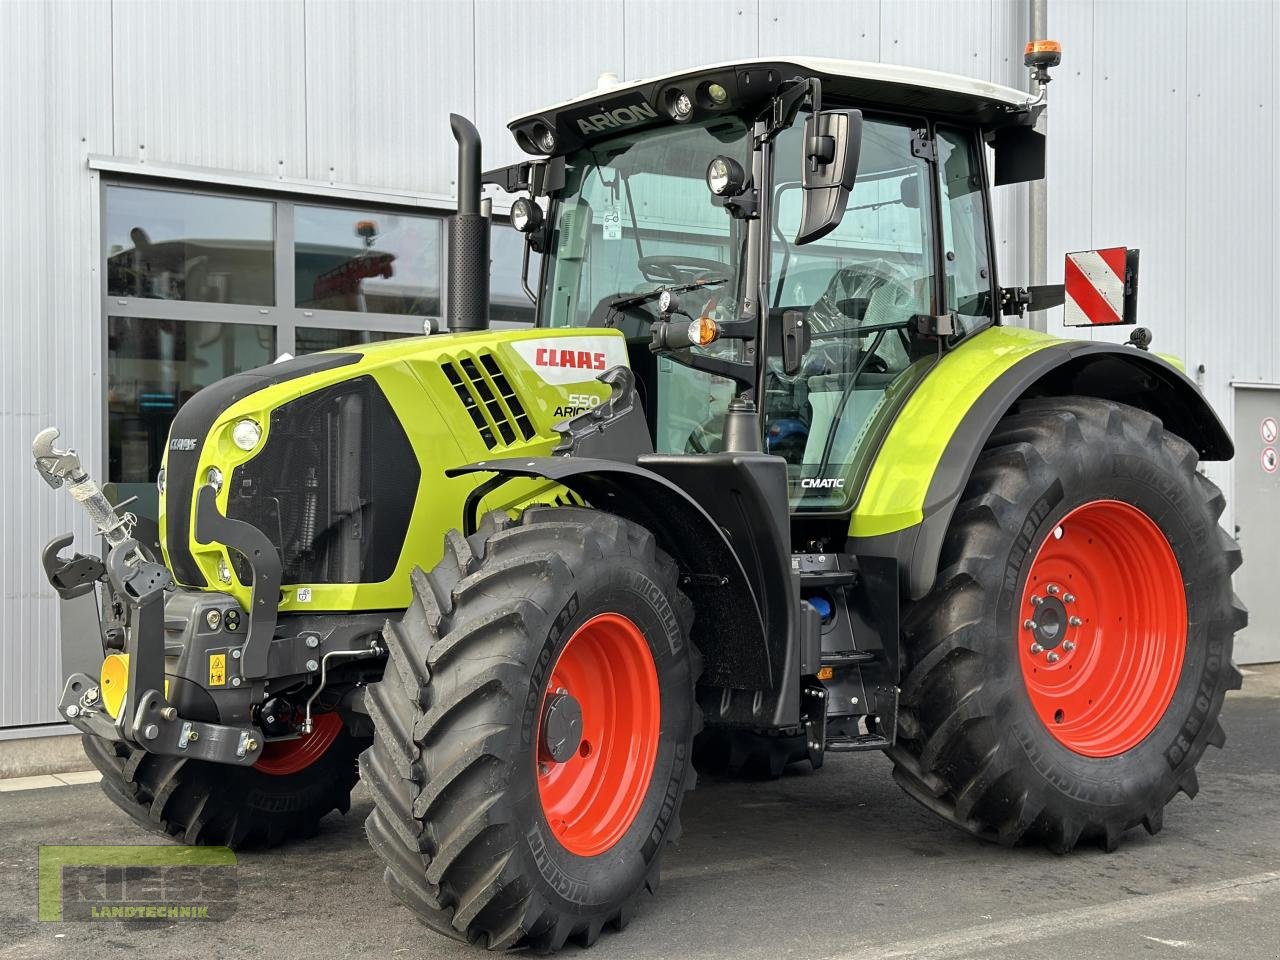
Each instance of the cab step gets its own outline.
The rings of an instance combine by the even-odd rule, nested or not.
[[[856,736],[840,736],[828,737],[825,743],[825,750],[832,753],[883,750],[892,745],[890,740],[879,734],[864,734]]]

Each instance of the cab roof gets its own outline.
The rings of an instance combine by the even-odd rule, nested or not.
[[[823,96],[853,101],[853,105],[941,114],[991,127],[1030,123],[1034,98],[1029,92],[981,80],[919,68],[872,62],[793,56],[782,56],[731,61],[639,80],[619,82],[552,106],[516,117],[507,124],[523,147],[534,154],[544,152],[533,147],[531,134],[543,123],[557,131],[559,141],[580,141],[610,130],[609,120],[635,116],[637,127],[647,118],[663,122],[669,121],[664,105],[671,90],[680,88],[692,94],[710,81],[724,86],[730,94],[728,109],[767,99],[785,82],[798,77],[816,77],[823,82]]]

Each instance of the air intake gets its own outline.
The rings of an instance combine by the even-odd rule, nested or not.
[[[495,358],[490,353],[479,353],[442,363],[441,368],[486,445],[490,450],[534,439],[536,432],[521,401]]]

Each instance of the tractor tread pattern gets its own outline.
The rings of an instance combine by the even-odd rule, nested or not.
[[[1092,398],[1056,397],[1022,402],[997,425],[980,456],[947,534],[934,589],[927,597],[904,608],[902,623],[904,654],[898,739],[887,752],[893,763],[895,781],[915,800],[950,823],[976,836],[1005,845],[1038,841],[1056,853],[1066,853],[1084,840],[1114,851],[1123,832],[1140,825],[1153,835],[1162,827],[1164,807],[1178,791],[1194,796],[1198,786],[1194,767],[1208,745],[1221,746],[1226,737],[1218,721],[1206,725],[1190,745],[1164,796],[1151,796],[1148,809],[1082,819],[1017,773],[1019,760],[1002,740],[983,694],[986,652],[971,647],[972,627],[980,623],[1002,570],[994,561],[994,546],[1005,541],[1024,519],[1011,507],[1037,471],[1047,468],[1041,450],[1097,441],[1101,431],[1128,444],[1165,449],[1203,500],[1206,513],[1217,523],[1226,503],[1215,484],[1196,472],[1197,452],[1181,438],[1164,430],[1159,418],[1134,408]],[[1230,651],[1232,635],[1248,617],[1228,587],[1210,628]],[[1239,671],[1230,663],[1221,670],[1219,687],[1211,693],[1215,713],[1227,689],[1239,686]],[[1239,545],[1219,528],[1218,539],[1227,575],[1239,565]]]
[[[154,755],[128,744],[92,736],[82,737],[85,753],[102,775],[101,788],[108,798],[146,830],[188,845],[224,845],[234,849],[264,849],[317,834],[320,820],[333,811],[347,812],[357,777],[357,757],[369,741],[352,737],[343,731],[327,753],[304,771],[281,777],[204,761]]]
[[[388,887],[426,926],[453,939],[497,950],[519,947],[545,953],[560,949],[567,941],[592,944],[605,926],[621,930],[635,912],[635,894],[607,919],[574,918],[557,913],[518,873],[511,853],[521,838],[503,817],[499,794],[506,786],[510,761],[501,751],[512,705],[522,699],[518,684],[529,668],[526,617],[551,585],[571,576],[576,562],[596,563],[621,554],[655,561],[687,633],[693,606],[678,590],[676,565],[657,550],[652,535],[625,520],[587,508],[532,506],[517,521],[500,512],[489,513],[470,539],[453,532],[446,538],[444,558],[430,573],[414,570],[412,604],[400,624],[388,623],[384,634],[393,662],[408,664],[411,677],[431,676],[428,685],[400,684],[407,697],[386,682],[370,687],[375,743],[361,760],[361,772],[376,801],[365,826],[372,846],[384,862]],[[669,827],[668,840],[679,836],[678,812]],[[694,775],[690,768],[683,789],[692,788]],[[413,731],[410,744],[401,735],[406,726]],[[695,651],[692,677],[701,672]],[[695,729],[702,724],[695,710]]]

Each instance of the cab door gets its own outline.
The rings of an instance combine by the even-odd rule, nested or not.
[[[933,162],[922,147],[924,126],[920,120],[864,117],[858,176],[840,226],[820,240],[799,247],[792,244],[799,222],[802,199],[800,176],[802,126],[798,123],[779,137],[775,148],[774,229],[770,268],[770,326],[776,330],[787,310],[803,312],[812,342],[796,375],[785,374],[778,356],[770,356],[765,376],[764,449],[788,460],[792,509],[842,511],[851,506],[877,437],[892,418],[900,400],[937,355],[918,338],[915,317],[937,312],[938,293]]]

